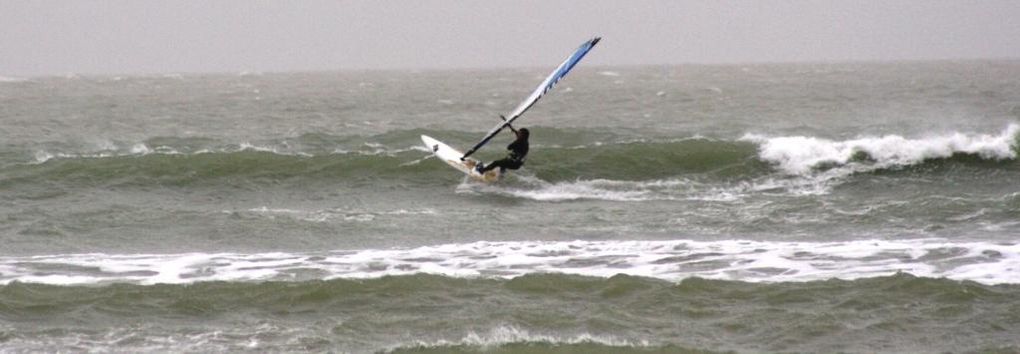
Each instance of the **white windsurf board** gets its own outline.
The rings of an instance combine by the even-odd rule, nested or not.
[[[500,180],[501,174],[498,168],[488,171],[483,175],[474,170],[479,161],[471,158],[465,158],[461,161],[462,153],[446,144],[426,135],[422,135],[421,138],[425,145],[436,157],[452,167],[464,173],[474,179],[486,182],[494,182]]]

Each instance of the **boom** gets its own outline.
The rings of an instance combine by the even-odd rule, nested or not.
[[[461,158],[462,160],[472,154],[485,145],[496,135],[503,129],[508,126],[536,103],[539,99],[556,85],[600,40],[600,37],[594,37],[584,43],[579,47],[547,77],[543,81],[538,87],[507,116],[504,120],[491,130],[473,147],[466,152]]]

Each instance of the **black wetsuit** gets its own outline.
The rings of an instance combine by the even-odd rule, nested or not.
[[[483,167],[479,172],[483,174],[488,171],[496,168],[516,170],[520,168],[524,163],[529,150],[529,145],[527,137],[519,138],[507,146],[509,152],[507,157],[493,162]]]

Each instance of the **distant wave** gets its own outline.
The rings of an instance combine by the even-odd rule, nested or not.
[[[43,150],[38,150],[34,155],[36,164],[41,164],[54,159],[96,159],[135,156],[143,156],[152,154],[163,155],[192,155],[214,153],[228,153],[252,151],[257,152],[267,152],[282,155],[304,156],[308,157],[312,155],[298,151],[292,152],[279,147],[258,145],[246,142],[235,145],[231,145],[214,148],[203,148],[197,149],[185,147],[178,147],[161,145],[157,146],[151,146],[145,143],[138,143],[127,146],[117,146],[112,143],[108,143],[105,149],[96,152],[80,153],[57,152],[53,153]]]
[[[336,209],[311,211],[280,208],[271,208],[263,206],[258,208],[253,208],[243,212],[224,210],[223,213],[243,215],[246,214],[251,214],[273,218],[278,217],[287,217],[302,221],[317,222],[325,222],[338,220],[348,222],[370,222],[381,216],[424,215],[434,215],[438,213],[432,209],[410,210],[401,209],[386,211],[356,211]]]
[[[363,279],[245,282],[208,282],[149,286],[133,284],[62,286],[16,282],[0,285],[0,315],[6,320],[4,348],[15,352],[56,351],[83,348],[98,351],[304,352],[311,351],[421,353],[533,353],[537,352],[596,353],[708,353],[702,349],[783,352],[871,352],[898,349],[909,352],[1016,352],[1016,323],[1010,320],[1020,302],[1020,285],[987,285],[898,274],[850,281],[834,280],[764,284],[691,278],[676,282],[622,275],[607,278],[543,273],[500,279],[419,274]],[[863,330],[870,340],[859,340]]]
[[[690,201],[734,201],[761,192],[780,191],[794,195],[815,195],[827,193],[830,186],[823,181],[811,178],[800,178],[786,179],[767,177],[761,177],[746,181],[731,182],[721,181],[704,181],[688,178],[674,178],[654,180],[636,181],[602,179],[549,182],[529,175],[515,175],[512,179],[518,183],[484,184],[465,179],[457,188],[458,193],[492,194],[539,201],[558,202],[582,200],[600,200],[626,202],[685,200]]]
[[[511,278],[533,273],[559,273],[603,277],[625,274],[675,281],[691,277],[752,282],[798,282],[831,279],[852,279],[887,276],[901,272],[923,277],[969,280],[989,284],[1020,284],[1020,243],[958,242],[927,239],[897,241],[869,240],[834,242],[696,241],[689,240],[661,241],[482,242],[464,244],[451,244],[405,249],[355,250],[303,253],[280,252],[251,254],[209,253],[146,255],[79,254],[0,258],[0,283],[7,284],[13,282],[71,285],[111,283],[176,284],[209,281],[230,281],[305,280],[347,278],[354,279],[425,273],[455,277]]]
[[[1015,170],[1020,124],[1014,124],[997,134],[955,133],[916,138],[891,135],[838,141],[808,136],[769,137],[751,134],[732,140],[696,136],[656,140],[556,131],[547,140],[568,142],[561,145],[534,144],[532,160],[505,183],[489,186],[461,183],[456,190],[467,193],[491,193],[540,201],[602,200],[621,201],[680,200],[735,200],[750,194],[778,191],[793,195],[822,195],[858,174],[880,171],[898,171],[916,166],[933,167],[915,170],[919,173],[982,175],[988,170]],[[226,143],[204,138],[155,138],[140,142],[104,142],[90,149],[77,150],[60,145],[27,153],[29,157],[1,174],[0,183],[8,185],[58,180],[96,184],[114,180],[144,185],[154,178],[174,184],[216,183],[223,176],[257,179],[267,176],[295,182],[319,180],[343,183],[346,177],[370,178],[378,182],[418,183],[432,185],[445,181],[455,187],[464,177],[433,158],[417,139],[422,131],[409,130],[362,137],[340,137],[312,133],[293,138],[256,142]],[[969,166],[965,169],[940,169],[940,165]],[[493,151],[485,151],[479,158],[493,158]],[[596,135],[598,140],[584,140],[585,135]],[[457,132],[465,140],[472,134]]]
[[[1012,160],[1017,158],[1016,148],[1020,134],[1020,124],[1011,124],[1003,131],[996,135],[984,134],[968,134],[959,132],[922,138],[907,138],[897,135],[889,135],[878,137],[868,137],[839,141],[804,136],[770,137],[753,134],[745,135],[741,140],[749,141],[759,144],[759,158],[773,164],[785,173],[792,175],[804,175],[814,173],[818,168],[831,167],[845,168],[849,171],[865,171],[914,165],[930,160],[948,158],[962,154],[978,156],[983,159],[996,160]]]
[[[15,83],[26,82],[30,81],[29,79],[25,78],[14,77],[0,76],[0,83]]]
[[[608,350],[615,352],[644,352],[653,345],[646,342],[637,342],[616,338],[610,335],[599,335],[584,333],[572,336],[555,335],[535,333],[513,326],[500,326],[481,333],[472,331],[459,340],[418,341],[412,344],[404,344],[395,346],[386,350],[392,352],[448,352],[454,349],[460,349],[467,352],[480,351],[486,351],[483,349],[502,348],[512,350],[516,346],[532,348],[538,348],[547,347],[546,351],[555,347],[577,347],[577,352],[585,352],[585,348],[591,349]]]

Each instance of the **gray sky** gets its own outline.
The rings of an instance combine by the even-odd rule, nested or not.
[[[21,76],[85,74],[333,70],[360,69],[554,66],[582,41],[596,34],[605,38],[587,60],[587,65],[622,65],[645,64],[1001,58],[1020,58],[1020,1],[894,1],[890,0],[804,1],[566,1],[559,0],[491,1],[261,1],[239,0],[188,1],[0,0],[0,75]]]

